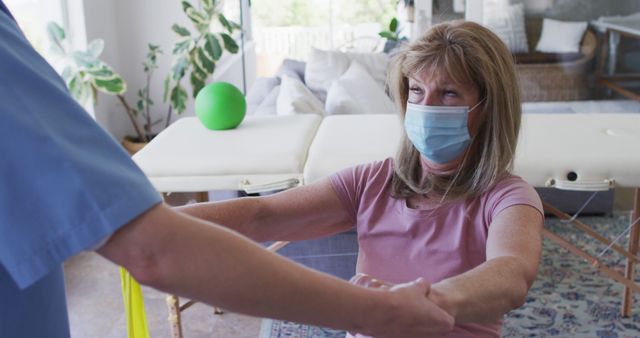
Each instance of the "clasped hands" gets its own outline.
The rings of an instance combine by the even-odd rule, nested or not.
[[[451,332],[454,325],[454,318],[450,313],[436,304],[430,297],[431,289],[431,284],[420,278],[412,282],[400,284],[393,284],[359,272],[350,281],[351,283],[368,288],[384,290],[389,292],[390,297],[395,298],[393,302],[397,305],[397,309],[390,319],[393,325],[383,323],[379,325],[387,325],[388,330],[378,330],[375,338],[426,337],[441,337]],[[393,328],[402,328],[402,333]],[[407,332],[414,332],[408,337]]]

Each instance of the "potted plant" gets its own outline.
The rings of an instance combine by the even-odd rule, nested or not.
[[[172,111],[175,110],[179,115],[185,111],[188,94],[182,83],[183,79],[188,75],[192,90],[193,98],[204,87],[208,78],[215,70],[216,63],[220,58],[225,50],[231,53],[238,53],[239,47],[230,34],[242,27],[236,23],[227,19],[219,10],[217,0],[198,0],[201,10],[197,9],[187,1],[182,1],[183,11],[193,24],[194,32],[183,26],[175,24],[170,28],[178,35],[178,40],[174,45],[172,52],[174,59],[171,71],[167,76],[164,83],[164,101],[170,103],[166,120],[167,126],[170,122]],[[215,24],[219,24],[223,28],[222,32],[213,33],[212,29]]]
[[[390,22],[387,30],[382,31],[378,33],[381,37],[386,39],[383,51],[384,53],[391,54],[399,45],[405,41],[407,41],[406,37],[401,37],[400,34],[401,29],[400,29],[398,20],[396,18],[392,18]]]
[[[100,59],[104,46],[104,40],[98,39],[90,42],[86,51],[71,51],[66,44],[66,33],[58,24],[51,22],[47,26],[52,51],[66,63],[61,75],[73,97],[83,106],[96,104],[98,92],[116,96],[122,104],[127,115],[132,124],[136,135],[126,137],[123,144],[131,154],[141,147],[131,146],[132,142],[148,142],[153,136],[151,127],[159,121],[151,121],[150,107],[154,104],[149,95],[149,85],[154,71],[157,67],[157,55],[162,52],[158,46],[150,44],[146,59],[143,65],[147,80],[145,87],[138,91],[139,99],[137,103],[137,109],[129,104],[124,94],[127,90],[127,85],[123,78],[118,74],[106,63]],[[144,121],[142,125],[139,120],[140,115]]]
[[[86,51],[71,51],[66,44],[66,33],[57,23],[51,23],[47,26],[53,52],[64,60],[65,66],[61,74],[72,96],[82,105],[95,104],[98,92],[116,96],[122,105],[135,131],[135,135],[125,137],[122,141],[123,146],[132,154],[139,150],[156,135],[154,129],[163,119],[153,119],[151,106],[155,105],[149,90],[154,73],[157,69],[157,57],[163,53],[158,45],[149,44],[146,58],[142,65],[146,80],[144,87],[137,91],[137,105],[131,106],[124,95],[127,90],[126,81],[106,63],[99,58],[105,46],[101,38],[90,42]],[[215,65],[225,50],[231,53],[237,53],[238,46],[230,34],[241,27],[236,23],[228,20],[218,9],[218,0],[198,0],[201,10],[197,10],[187,1],[182,1],[183,11],[194,25],[195,33],[175,23],[171,28],[179,37],[172,50],[174,63],[164,82],[164,101],[170,103],[167,113],[165,127],[169,125],[173,109],[179,114],[185,112],[188,95],[182,84],[183,77],[189,75],[194,98],[206,81],[215,70]],[[224,32],[214,33],[214,22],[218,22],[223,28]]]

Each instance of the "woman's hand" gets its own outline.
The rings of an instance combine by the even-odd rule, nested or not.
[[[355,284],[384,291],[390,308],[378,312],[381,317],[376,317],[376,312],[372,311],[370,327],[371,331],[361,333],[373,336],[377,338],[394,337],[440,337],[450,332],[454,325],[454,318],[427,298],[430,290],[430,284],[420,278],[413,282],[394,285],[388,282],[377,279],[365,274],[357,274],[350,281]]]

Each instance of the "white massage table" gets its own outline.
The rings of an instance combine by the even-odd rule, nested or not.
[[[247,117],[237,129],[224,131],[208,131],[194,118],[184,118],[173,124],[136,155],[134,158],[159,192],[205,192],[211,190],[241,190],[255,192],[289,188],[297,185],[311,183],[336,171],[354,165],[394,156],[402,131],[398,116],[391,115],[344,115],[321,118],[315,115]],[[634,221],[640,214],[640,114],[525,114],[515,162],[515,173],[534,186],[586,191],[600,191],[618,187],[635,187]],[[599,262],[599,260],[566,240],[545,229],[545,236],[590,262],[602,272],[625,286],[622,314],[627,317],[631,311],[632,291],[640,292],[640,286],[634,282],[640,231],[640,225],[632,229],[628,249],[613,244],[611,249],[627,257],[627,267],[624,276]],[[174,337],[181,337],[180,312],[190,306],[191,301],[181,306],[177,297],[170,296],[169,301]],[[609,246],[611,241],[580,222],[573,220],[578,228]],[[545,203],[546,210],[566,219],[571,217]],[[611,238],[616,234],[605,234]]]

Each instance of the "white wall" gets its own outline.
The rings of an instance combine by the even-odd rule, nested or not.
[[[101,38],[105,40],[104,60],[123,76],[129,87],[126,97],[133,106],[137,100],[137,92],[144,84],[145,79],[141,64],[146,54],[148,43],[159,44],[165,53],[158,58],[158,66],[151,87],[151,94],[154,101],[154,118],[165,118],[168,105],[162,102],[163,82],[171,67],[171,51],[176,35],[169,29],[175,22],[191,28],[191,24],[182,11],[180,1],[176,0],[84,0],[87,40]],[[96,119],[118,139],[134,131],[126,114],[116,98],[100,94],[96,111]],[[226,55],[217,65],[217,69],[212,80],[231,82],[242,90],[242,70],[240,53],[235,55]],[[255,80],[255,54],[252,45],[248,45],[245,54],[247,74],[247,87]],[[183,116],[193,116],[191,99]],[[173,120],[177,119],[174,112]]]

